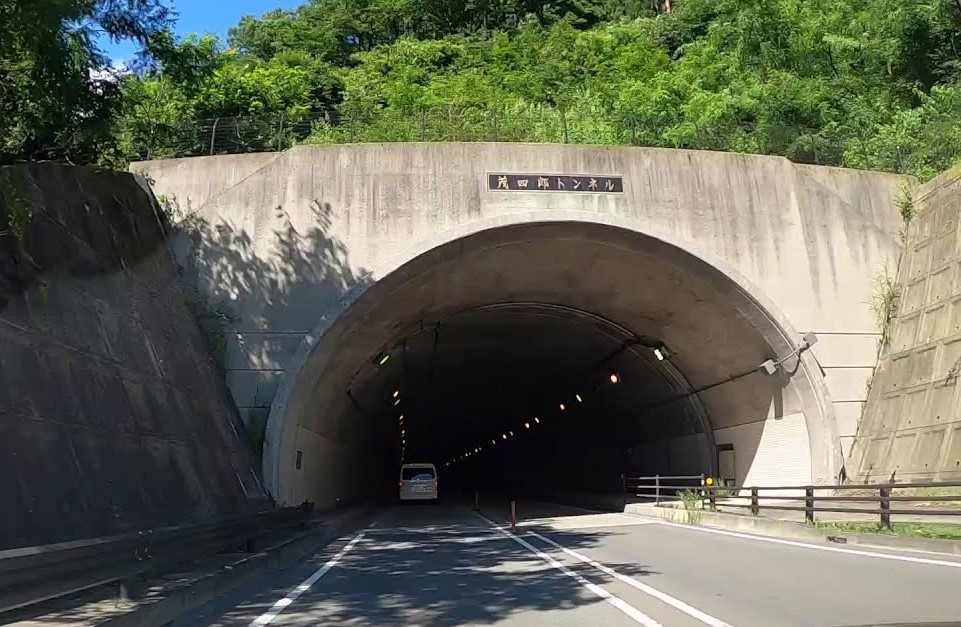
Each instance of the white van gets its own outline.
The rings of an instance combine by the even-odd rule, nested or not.
[[[435,464],[425,463],[411,463],[402,465],[399,480],[399,497],[401,501],[420,501],[427,500],[436,501],[438,497],[438,477]]]

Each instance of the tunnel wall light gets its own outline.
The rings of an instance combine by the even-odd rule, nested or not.
[[[576,399],[578,403],[583,403],[583,399],[582,398],[579,394],[575,394],[575,399]]]
[[[619,375],[615,373],[611,373],[613,374],[610,374],[609,379],[612,384],[616,384],[619,383],[620,379]]]
[[[399,398],[400,394],[400,392],[399,390],[395,390],[393,394],[393,398]]]
[[[524,425],[526,429],[528,429],[530,428],[530,424],[529,422],[525,422]]]
[[[534,419],[535,423],[540,423],[539,417],[535,417]]]
[[[559,408],[561,411],[565,411],[566,407],[565,408],[565,404],[561,403],[559,404]]]
[[[376,357],[376,361],[378,365],[382,366],[387,363],[387,362],[390,358],[390,357],[389,353],[384,352],[386,353],[381,354],[377,359]]]

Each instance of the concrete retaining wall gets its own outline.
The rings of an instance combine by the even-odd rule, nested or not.
[[[0,350],[0,548],[40,544],[200,520],[264,505],[264,494],[240,435],[236,412],[180,290],[165,238],[165,227],[150,196],[131,175],[44,164],[0,168]]]
[[[884,349],[849,465],[849,471],[856,480],[883,481],[894,475],[897,480],[961,479],[961,397],[958,375],[961,370],[961,208],[961,170],[955,169],[920,187],[914,194],[916,214],[907,233],[907,245],[896,274],[897,289],[900,297],[896,318],[891,323],[889,345]]]

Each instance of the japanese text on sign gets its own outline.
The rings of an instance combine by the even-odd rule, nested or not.
[[[619,176],[528,174],[506,174],[490,173],[488,177],[488,189],[494,191],[525,191],[589,193],[623,193],[623,179]]]

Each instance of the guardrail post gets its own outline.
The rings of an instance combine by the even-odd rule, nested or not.
[[[620,476],[621,483],[622,497],[622,504],[625,509],[627,505],[627,494],[626,475],[622,473]]]
[[[813,524],[815,520],[814,516],[815,510],[814,487],[805,487],[805,516],[806,522]]]
[[[516,526],[516,502],[512,500],[510,508],[510,522],[512,531]]]
[[[751,505],[750,510],[753,515],[759,515],[759,491],[757,487],[751,487]]]
[[[880,487],[879,490],[880,518],[881,527],[889,530],[892,528],[890,508],[890,495],[891,489],[888,487]]]
[[[655,504],[658,505],[660,500],[660,479],[659,475],[655,475]]]
[[[711,512],[716,511],[717,500],[716,483],[712,478],[710,485],[708,487],[709,505]]]

